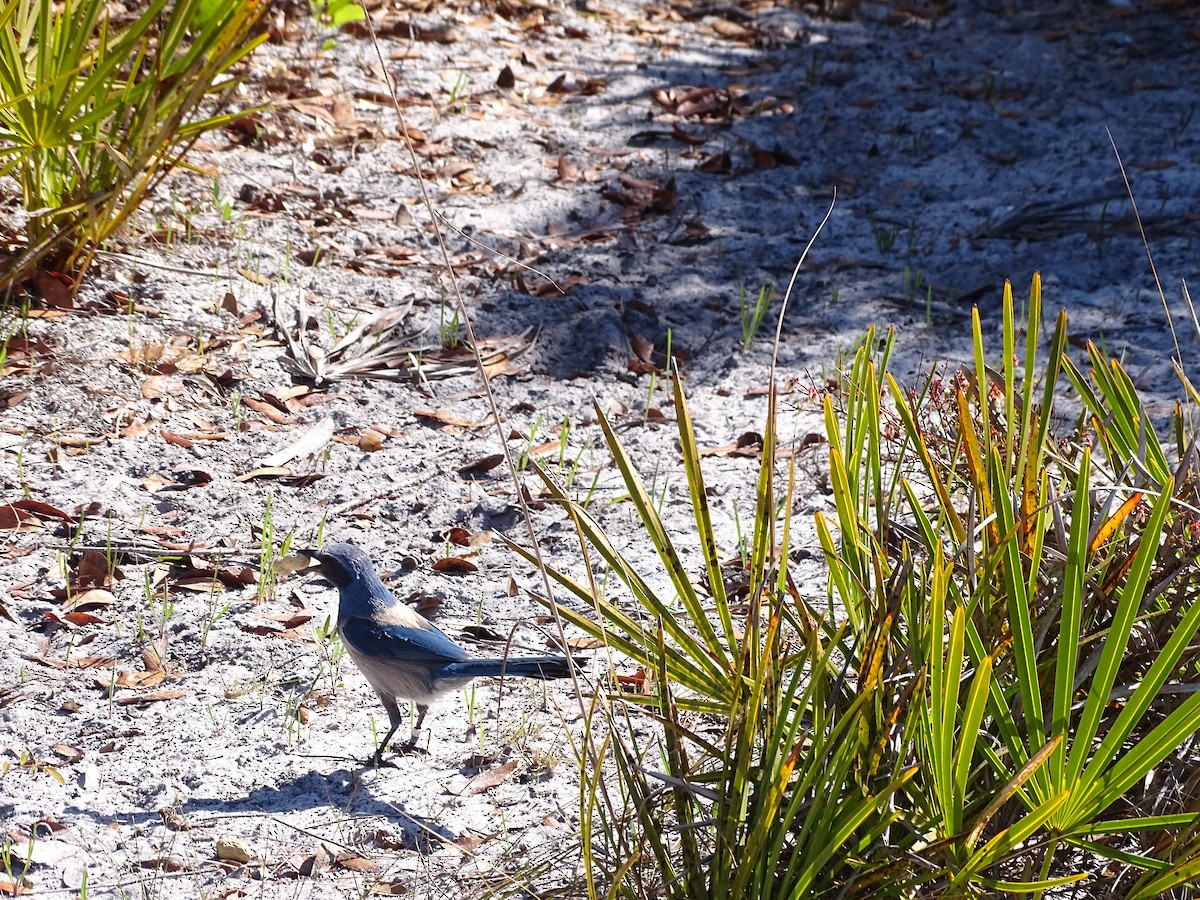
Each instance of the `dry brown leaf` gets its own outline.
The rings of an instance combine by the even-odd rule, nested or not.
[[[495,787],[507,780],[516,770],[518,766],[517,760],[512,760],[502,765],[483,772],[468,781],[458,796],[471,796],[476,795]]]
[[[386,436],[373,429],[368,428],[363,434],[358,437],[357,442],[358,447],[363,451],[369,453],[381,450]]]
[[[445,425],[473,429],[479,427],[480,423],[467,419],[450,412],[441,410],[416,409],[411,413],[416,417],[422,419],[430,419]]]
[[[111,587],[117,580],[122,580],[124,576],[106,554],[96,549],[90,549],[85,551],[71,572],[71,583],[73,590],[86,590],[96,587]]]
[[[84,757],[84,751],[80,748],[67,744],[57,743],[52,745],[50,749],[57,755],[62,758],[69,764],[73,764],[81,761]]]
[[[186,696],[186,691],[178,689],[173,690],[168,690],[155,693],[122,698],[117,700],[117,704],[123,706],[140,705],[180,698]]]
[[[19,896],[33,891],[35,886],[33,881],[23,875],[18,877],[14,880],[5,874],[0,873],[0,894],[6,894],[12,896]]]
[[[107,590],[99,588],[90,588],[76,593],[72,593],[64,604],[63,609],[65,613],[70,614],[88,608],[110,606],[116,602],[115,595]]]
[[[470,478],[482,476],[503,463],[505,458],[503,454],[491,454],[460,467],[457,471],[460,476]]]
[[[167,670],[168,640],[163,634],[156,639],[142,650],[142,661],[147,672],[163,672]]]
[[[153,430],[150,424],[152,419],[148,418],[144,420],[136,420],[120,430],[120,436],[127,438],[139,438],[148,434]]]
[[[160,429],[160,435],[166,442],[185,449],[190,449],[194,447],[194,443],[186,438],[180,435]]]
[[[333,861],[335,866],[355,872],[372,874],[380,873],[381,869],[378,864],[366,858],[356,854],[344,851],[337,854]]]
[[[710,23],[711,30],[721,37],[732,40],[743,41],[753,41],[755,37],[754,31],[739,24],[723,18],[717,18]]]
[[[23,658],[53,667],[63,669],[84,669],[110,667],[119,661],[115,658],[105,657],[72,657],[68,659],[62,659],[40,656],[27,655]]]
[[[73,612],[62,615],[62,620],[74,626],[80,626],[96,624],[102,624],[105,620],[100,617],[90,613],[80,612]]]
[[[141,387],[141,393],[144,399],[160,399],[170,396],[181,394],[185,388],[183,382],[175,376],[167,375],[151,375],[144,380]]]
[[[598,639],[589,637],[587,638],[574,638],[568,639],[567,644],[570,649],[575,650],[587,650],[598,649],[604,647],[604,642]]]
[[[616,675],[614,679],[617,685],[618,690],[622,692],[642,694],[649,693],[650,685],[650,680],[644,668],[640,667],[633,675]]]
[[[436,536],[438,540],[442,540],[458,546],[469,546],[471,542],[471,533],[462,527],[454,527]]]
[[[62,274],[43,270],[37,273],[35,281],[38,292],[48,305],[56,309],[65,310],[73,309],[75,305],[73,296],[71,279]]]
[[[281,412],[268,402],[251,397],[243,397],[242,404],[257,412],[275,424],[288,424],[291,420],[287,414]]]
[[[393,897],[399,896],[403,896],[408,893],[408,886],[404,883],[400,881],[377,881],[371,883],[370,892],[373,895]]]
[[[732,158],[728,152],[723,152],[703,158],[695,170],[709,174],[729,174],[732,169]]]
[[[567,160],[564,156],[560,154],[555,165],[557,173],[551,183],[560,184],[568,184],[577,182],[583,179],[583,169]]]
[[[478,565],[470,560],[462,557],[444,557],[434,562],[431,567],[435,571],[447,574],[464,574],[478,571]]]
[[[275,477],[286,477],[292,475],[292,469],[281,466],[274,466],[272,467],[260,467],[245,473],[238,475],[233,479],[237,482],[245,482],[256,478]]]
[[[165,674],[161,669],[154,671],[140,671],[136,672],[126,670],[121,672],[113,683],[116,687],[125,688],[145,688],[154,687],[162,683],[165,678]],[[107,688],[109,684],[98,679],[98,683],[103,688]]]

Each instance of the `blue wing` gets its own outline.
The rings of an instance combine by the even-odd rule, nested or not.
[[[439,630],[431,626],[423,628],[387,624],[360,617],[347,617],[340,622],[339,626],[343,639],[354,651],[370,657],[408,661],[436,665],[466,660],[469,656],[466,651]]]

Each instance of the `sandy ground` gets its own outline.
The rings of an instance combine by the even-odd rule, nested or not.
[[[438,705],[427,722],[427,751],[378,770],[363,765],[387,719],[361,675],[322,641],[336,594],[319,579],[270,579],[271,547],[353,539],[370,551],[396,591],[481,655],[505,645],[546,653],[554,632],[529,594],[540,582],[496,537],[527,541],[478,380],[451,368],[314,385],[291,366],[284,330],[304,303],[306,335],[331,342],[382,309],[409,307],[414,346],[430,349],[463,334],[373,45],[361,31],[336,35],[329,50],[305,9],[281,10],[241,99],[270,106],[245,127],[207,136],[195,159],[210,175],[179,174],[149,207],[121,250],[94,267],[72,311],[36,308],[9,348],[0,391],[3,568],[0,589],[0,815],[10,839],[6,865],[41,894],[111,896],[477,895],[517,877],[548,889],[576,878],[577,775],[568,736],[580,732],[580,704],[566,685],[483,683]],[[1200,342],[1179,287],[1196,276],[1200,19],[1183,3],[937,4],[863,3],[855,18],[835,22],[800,4],[581,3],[457,3],[372,9],[384,54],[478,334],[501,345],[534,345],[494,364],[504,439],[570,484],[627,551],[654,573],[597,427],[594,403],[614,424],[686,548],[688,508],[663,365],[668,349],[683,365],[724,551],[732,555],[753,507],[754,455],[731,452],[740,435],[761,429],[773,317],[799,254],[837,193],[832,217],[796,284],[781,343],[782,441],[794,445],[802,484],[793,509],[804,592],[825,602],[811,513],[828,507],[818,396],[869,323],[899,328],[899,374],[963,358],[972,303],[993,335],[1004,279],[1023,297],[1035,269],[1044,275],[1047,309],[1067,308],[1073,332],[1122,356],[1160,412],[1180,393],[1169,371],[1173,354],[1194,367]],[[555,565],[578,568],[578,543],[558,510],[534,510],[540,545]],[[747,342],[738,303],[774,288],[769,322]],[[1112,146],[1125,162],[1167,301],[1159,297]],[[593,657],[586,680],[601,685],[608,673]]]

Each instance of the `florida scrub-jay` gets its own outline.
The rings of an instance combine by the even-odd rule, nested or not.
[[[477,677],[518,676],[545,680],[571,677],[572,671],[566,656],[475,659],[428,620],[395,597],[379,578],[367,553],[351,543],[338,543],[318,551],[302,551],[303,555],[317,560],[320,565],[309,570],[322,573],[339,591],[338,632],[352,659],[376,692],[389,715],[390,727],[375,755],[377,765],[401,721],[400,700],[412,700],[417,704],[418,716],[413,735],[420,731],[429,704],[442,693],[458,689]]]

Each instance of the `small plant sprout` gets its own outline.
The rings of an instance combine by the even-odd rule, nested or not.
[[[526,443],[525,449],[522,453],[517,465],[518,471],[527,471],[531,458],[531,452],[535,446],[537,435],[542,423],[543,418],[543,414],[539,414],[531,426]]]
[[[650,373],[643,423],[644,425],[649,419],[650,411],[653,407],[653,398],[657,385],[657,369],[652,369]],[[667,335],[665,357],[667,370],[669,370],[672,357],[672,330],[668,328]]]
[[[322,669],[328,672],[331,693],[335,693],[341,684],[341,667],[346,654],[346,650],[331,616],[326,616],[322,624],[315,629],[317,643],[322,655]]]
[[[559,442],[558,465],[559,471],[562,472],[566,469],[566,461],[570,432],[570,428],[569,417],[564,416],[562,423],[559,430]],[[568,477],[568,485],[571,479]]]
[[[465,111],[466,106],[464,99],[468,85],[468,77],[466,73],[459,71],[457,75],[456,79],[448,94],[446,106],[454,109],[455,112],[461,113]]]
[[[461,343],[461,326],[458,309],[455,305],[447,302],[443,296],[443,301],[440,307],[440,319],[439,328],[440,342],[443,349],[450,350],[456,348]],[[447,318],[448,310],[450,314]]]
[[[243,410],[242,403],[242,396],[239,390],[234,389],[230,395],[230,407],[234,425],[233,429],[235,438],[240,437]]]
[[[214,574],[214,580],[207,595],[206,604],[206,614],[201,621],[201,648],[205,650],[211,629],[221,618],[227,614],[231,607],[230,602],[223,602],[220,593],[222,586]]]
[[[293,537],[291,531],[285,536],[277,552],[275,548],[276,529],[273,520],[273,492],[268,492],[264,506],[263,520],[260,530],[260,558],[258,598],[263,600],[273,596],[277,579],[274,565],[277,560],[288,555]]]
[[[767,285],[760,287],[756,300],[752,303],[748,303],[743,283],[739,288],[739,305],[743,350],[749,349],[771,305],[774,294],[774,287]]]
[[[873,210],[868,213],[868,219],[877,248],[882,253],[889,253],[894,249],[900,230],[899,226],[879,224]]]
[[[911,302],[918,296],[925,284],[924,274],[920,267],[914,270],[906,263],[903,272],[903,289],[905,298]]]
[[[218,179],[214,178],[212,184],[212,196],[214,205],[220,215],[222,223],[227,226],[232,223],[238,214],[234,208],[232,198],[221,193],[220,184]]]
[[[0,764],[0,779],[7,777],[10,772],[25,772],[33,776],[44,774],[49,776],[61,785],[65,786],[65,780],[62,775],[57,769],[45,762],[37,759],[27,750],[22,750],[15,761],[7,760]],[[5,862],[7,867],[8,861],[6,857]]]

